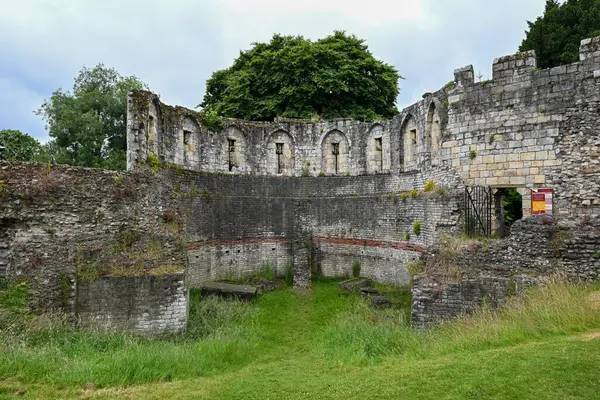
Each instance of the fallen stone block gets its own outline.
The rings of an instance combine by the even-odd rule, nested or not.
[[[389,298],[389,297],[381,295],[372,295],[371,298],[371,306],[375,308],[384,308],[391,307],[392,304]]]
[[[360,295],[364,297],[367,297],[377,295],[379,294],[378,290],[374,288],[370,287],[364,287],[360,288]]]
[[[357,289],[370,287],[373,285],[373,281],[369,278],[360,277],[338,282],[341,289],[353,292],[357,290]]]
[[[207,282],[202,285],[201,292],[202,296],[214,295],[226,298],[236,298],[248,301],[252,300],[258,295],[258,290],[256,286],[240,285],[218,282]]]

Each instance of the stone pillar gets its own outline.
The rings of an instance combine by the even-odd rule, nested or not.
[[[311,269],[312,247],[312,235],[304,231],[296,233],[293,242],[293,284],[296,289],[303,290],[311,288]]]
[[[455,81],[458,86],[463,87],[472,85],[474,82],[474,71],[472,65],[468,65],[468,66],[461,68],[455,70],[454,73]]]
[[[518,75],[530,74],[537,66],[537,61],[535,51],[531,50],[531,51],[522,52],[515,54],[497,58],[493,61],[492,73],[494,81],[510,81]]]

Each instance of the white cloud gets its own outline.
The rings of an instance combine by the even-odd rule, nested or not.
[[[423,0],[371,0],[367,2],[363,0],[314,0],[292,1],[270,0],[217,0],[217,2],[226,6],[229,12],[257,17],[271,17],[313,15],[318,14],[335,14],[360,24],[365,24],[373,26],[395,22],[407,22],[411,24],[431,23],[435,22],[435,17],[428,13]]]
[[[472,63],[485,74],[490,69],[493,58],[514,52],[520,43],[527,19],[533,19],[543,11],[544,0],[443,0],[304,0],[300,1],[264,0],[174,0],[167,1],[133,0],[84,1],[80,0],[0,0],[0,108],[0,129],[7,127],[25,130],[44,138],[43,122],[31,112],[57,88],[71,89],[74,77],[83,65],[92,66],[100,62],[115,68],[124,75],[136,75],[148,84],[165,102],[192,107],[202,101],[206,81],[214,71],[229,66],[242,49],[248,49],[252,42],[267,42],[274,33],[299,34],[312,39],[322,38],[336,30],[344,30],[366,40],[375,57],[395,66],[406,79],[400,82],[401,92],[399,103],[406,104],[419,99],[424,91],[434,91],[453,78],[453,69]]]

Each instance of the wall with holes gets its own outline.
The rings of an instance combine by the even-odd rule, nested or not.
[[[213,132],[203,127],[201,115],[193,110],[165,105],[159,101],[157,96],[148,92],[131,92],[128,98],[128,170],[144,166],[149,157],[155,156],[160,162],[198,171],[237,174],[288,176],[347,176],[385,174],[428,169],[435,165],[442,166],[439,152],[448,111],[442,102],[446,95],[444,89],[434,93],[427,94],[423,100],[404,110],[392,120],[367,123],[349,120],[338,120],[314,122],[290,120],[277,120],[273,122],[254,122],[229,119],[223,120],[224,128],[218,132]]]
[[[447,171],[439,170],[434,179],[444,185],[429,192],[424,192],[425,176],[417,172],[400,176],[386,175],[341,176],[337,177],[284,177],[241,175],[208,174],[166,168],[159,173],[180,202],[180,206],[187,214],[188,241],[187,246],[189,283],[195,287],[206,281],[221,279],[235,279],[257,273],[268,267],[282,276],[293,259],[292,239],[300,232],[310,232],[313,237],[313,268],[319,267],[326,276],[344,276],[351,274],[353,262],[361,262],[365,275],[391,283],[409,283],[406,264],[418,257],[424,246],[432,244],[443,233],[455,234],[459,231],[461,190],[458,178]]]

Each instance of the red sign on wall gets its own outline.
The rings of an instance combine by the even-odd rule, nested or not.
[[[553,213],[553,193],[552,189],[548,188],[544,188],[542,189],[532,189],[532,197],[531,195],[532,203],[532,214],[537,215],[541,214],[552,215]]]

